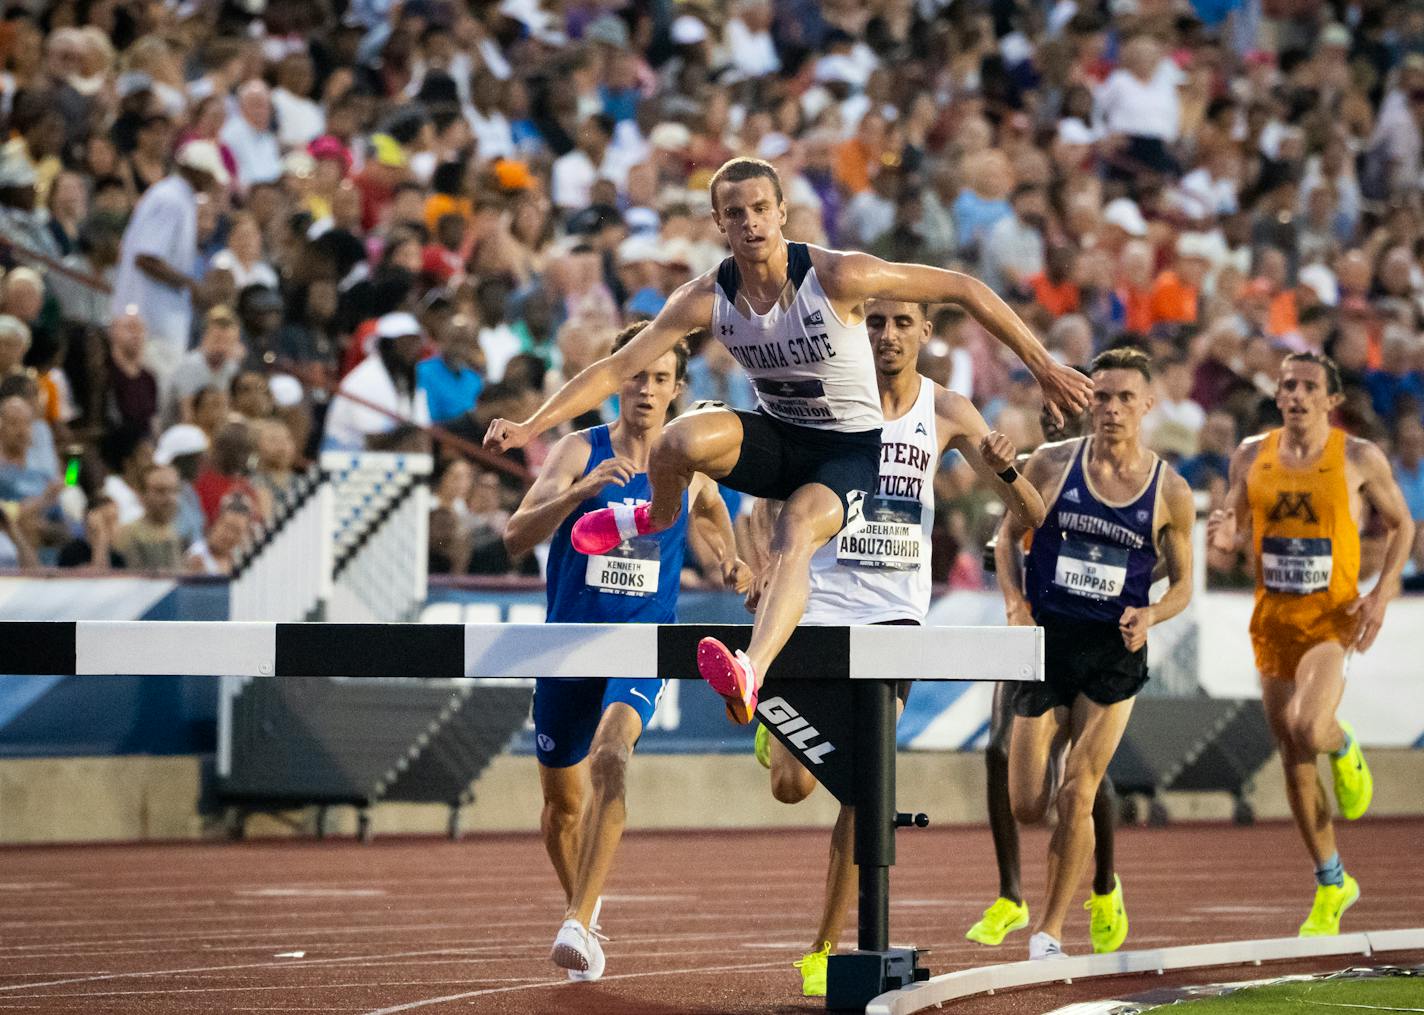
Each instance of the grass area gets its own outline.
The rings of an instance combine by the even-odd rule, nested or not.
[[[1364,1013],[1372,1011],[1424,1012],[1424,977],[1385,977],[1381,978],[1319,981],[1306,981],[1245,989],[1224,997],[1192,1001],[1155,1010],[1174,1015],[1286,1015],[1302,1015],[1306,1013]]]

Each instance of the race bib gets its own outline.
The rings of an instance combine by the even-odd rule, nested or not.
[[[1262,581],[1268,591],[1301,595],[1327,590],[1330,585],[1333,567],[1330,538],[1297,538],[1262,537]]]
[[[621,549],[631,549],[632,553],[621,553],[614,555],[591,555],[587,558],[586,585],[600,592],[633,596],[654,596],[658,591],[660,575],[657,541],[651,541],[651,554],[635,540],[624,544]]]
[[[824,388],[820,380],[774,380],[766,378],[758,378],[753,382],[762,403],[771,414],[786,421],[815,425],[835,422],[835,416],[825,396]]]
[[[1065,539],[1059,548],[1055,580],[1055,584],[1073,594],[1099,600],[1115,599],[1122,594],[1126,581],[1129,550],[1124,547],[1107,546],[1099,543]]]
[[[918,502],[890,501],[865,498],[860,525],[852,527],[848,525],[837,538],[837,560],[839,564],[861,567],[905,571],[918,571],[923,565],[923,552],[921,506]]]

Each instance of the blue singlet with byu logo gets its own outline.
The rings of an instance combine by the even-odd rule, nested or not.
[[[651,492],[647,475],[639,472],[626,485],[608,484],[581,504],[562,522],[551,543],[546,572],[547,623],[675,623],[677,599],[684,557],[688,507],[687,493],[683,495],[682,511],[674,525],[659,533],[627,540],[605,555],[582,555],[573,549],[570,538],[572,527],[583,514],[620,502],[632,505],[649,501]],[[547,767],[568,767],[584,759],[602,715],[614,702],[623,702],[637,711],[646,729],[667,681],[654,679],[583,680],[538,679],[533,705],[537,759]],[[614,455],[607,425],[581,432],[591,446],[583,476]]]

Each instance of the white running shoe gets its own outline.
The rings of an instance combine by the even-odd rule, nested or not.
[[[1029,943],[1029,957],[1030,961],[1067,959],[1068,957],[1063,951],[1059,941],[1045,932],[1038,932],[1031,937]]]
[[[602,975],[605,965],[605,958],[596,932],[586,928],[575,919],[568,919],[562,924],[551,950],[550,957],[554,964],[564,969],[582,974],[579,980],[586,981],[598,980]]]
[[[591,982],[600,978],[605,964],[601,961],[597,965],[596,971],[591,967],[587,970],[567,969],[568,980],[575,982]],[[601,939],[606,939],[598,932],[602,929],[599,921],[603,900],[601,895],[596,901],[590,923],[591,937],[597,942]],[[600,945],[599,954],[602,958],[602,950]]]

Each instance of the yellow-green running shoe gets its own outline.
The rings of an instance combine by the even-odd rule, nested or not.
[[[827,962],[832,949],[831,942],[823,942],[819,950],[808,953],[801,959],[793,963],[794,967],[800,970],[802,978],[802,995],[808,997],[824,997],[827,991]]]
[[[1016,903],[1009,899],[1001,897],[985,910],[982,918],[967,931],[965,936],[969,940],[991,946],[998,946],[1008,933],[1025,928],[1029,921],[1029,911],[1026,903]]]
[[[1373,783],[1371,774],[1351,725],[1343,721],[1339,723],[1350,739],[1350,746],[1343,758],[1331,756],[1330,760],[1334,778],[1335,793],[1342,816],[1349,820],[1357,819],[1365,813],[1372,799]]]
[[[1115,875],[1115,883],[1113,891],[1104,895],[1092,894],[1083,907],[1091,912],[1090,934],[1094,953],[1109,953],[1119,949],[1128,934],[1128,919],[1126,914],[1120,878]]]
[[[1341,918],[1345,911],[1357,902],[1360,896],[1360,888],[1356,879],[1345,873],[1343,884],[1339,886],[1329,885],[1318,885],[1312,910],[1298,931],[1300,937],[1334,936],[1339,933]]]
[[[771,751],[769,730],[765,725],[759,723],[756,730],[754,742],[754,756],[762,767],[769,769],[771,765],[770,752]]]

